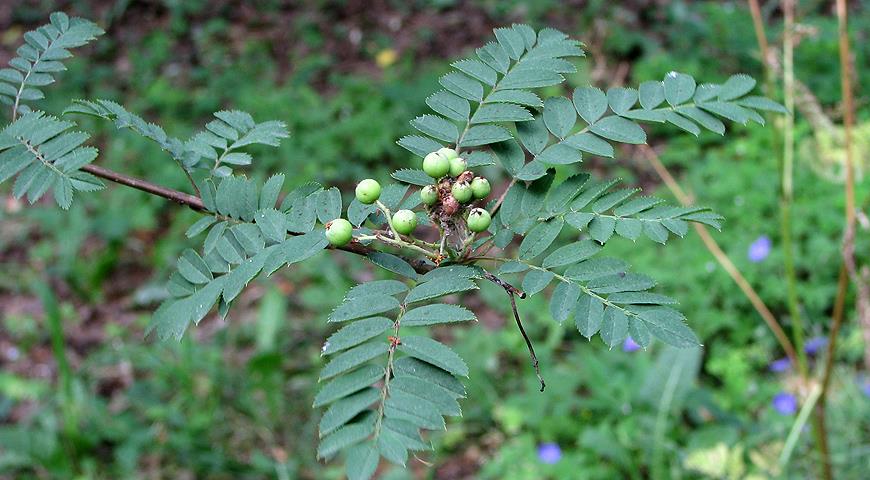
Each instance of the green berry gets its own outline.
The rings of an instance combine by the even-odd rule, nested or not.
[[[436,152],[443,156],[449,160],[451,160],[458,157],[458,153],[453,149],[451,148],[445,147],[440,149]]]
[[[460,175],[467,170],[467,163],[463,158],[459,157],[455,157],[449,161],[449,172],[451,176],[456,177]]]
[[[462,182],[463,183],[458,182],[453,184],[451,191],[452,196],[461,203],[467,203],[472,200],[473,193],[471,187],[468,183]]]
[[[433,178],[440,178],[446,175],[450,170],[450,160],[437,152],[427,154],[423,161],[423,169],[426,174]]]
[[[470,211],[467,221],[468,228],[473,232],[477,233],[485,231],[490,226],[491,220],[491,216],[487,210],[480,208],[475,208]]]
[[[420,194],[421,199],[423,204],[431,206],[438,202],[438,197],[437,188],[433,185],[427,185],[421,189]]]
[[[352,238],[352,224],[347,220],[342,218],[338,218],[326,224],[326,236],[330,244],[337,247],[340,247],[348,244]]]
[[[417,225],[417,219],[415,214],[410,210],[400,210],[395,212],[392,218],[393,228],[399,233],[405,235],[411,234],[415,229]]]
[[[381,186],[376,180],[370,179],[364,179],[356,186],[355,192],[357,200],[362,203],[368,205],[373,203],[378,200],[381,192]]]
[[[490,184],[486,178],[480,177],[475,177],[471,183],[471,187],[473,195],[475,199],[482,199],[487,197],[491,193],[491,188]]]

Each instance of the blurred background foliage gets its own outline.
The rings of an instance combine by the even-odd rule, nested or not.
[[[348,255],[325,253],[245,292],[228,323],[208,319],[179,344],[156,344],[141,337],[150,311],[165,294],[161,286],[175,257],[188,243],[183,233],[197,215],[121,186],[79,197],[68,215],[50,204],[26,209],[0,190],[0,478],[303,478],[341,478],[340,468],[314,461],[317,416],[310,407],[317,385],[320,343],[329,334],[323,315],[339,301],[336,292],[379,273]],[[678,69],[705,81],[721,81],[737,71],[763,78],[750,17],[744,2],[640,0],[377,1],[27,0],[0,4],[0,61],[8,60],[25,31],[43,23],[57,8],[99,22],[109,33],[69,66],[42,106],[59,113],[72,98],[112,98],[178,136],[189,136],[214,110],[239,107],[258,119],[286,121],[293,135],[277,150],[262,150],[250,175],[261,179],[280,170],[294,185],[313,180],[340,186],[346,193],[359,177],[383,178],[412,159],[396,143],[452,61],[488,40],[492,27],[517,22],[558,28],[587,43],[589,54],[565,87],[633,85]],[[788,401],[797,384],[772,337],[750,305],[693,233],[665,249],[646,241],[613,240],[610,247],[659,280],[663,292],[681,300],[681,309],[704,341],[703,350],[613,349],[583,340],[571,325],[559,326],[548,317],[540,296],[520,304],[550,387],[540,395],[501,291],[484,285],[479,295],[461,299],[479,312],[480,325],[443,332],[472,367],[463,415],[435,440],[437,450],[407,472],[382,469],[382,478],[492,479],[813,477],[816,461],[807,431],[783,472],[776,463],[796,414]],[[713,207],[728,219],[717,239],[778,317],[788,323],[779,237],[777,159],[771,128],[737,126],[726,140],[705,132],[698,143],[669,128],[653,128],[654,147],[698,203]],[[810,337],[823,337],[835,294],[841,230],[842,188],[831,171],[839,160],[835,132],[798,113],[798,159],[794,221],[800,301]],[[862,478],[870,469],[870,379],[860,366],[863,347],[859,330],[850,315],[845,326],[829,406],[833,458],[839,478]],[[800,42],[796,49],[796,76],[811,89],[826,118],[840,122],[836,29],[830,1],[799,1]],[[154,144],[102,124],[85,121],[108,167],[183,190],[184,180]],[[869,144],[870,16],[866,3],[852,2],[851,33],[856,61],[859,143]],[[669,196],[639,152],[625,147],[614,160],[589,158],[582,167]],[[762,2],[773,44],[782,27],[776,1]],[[859,179],[859,205],[867,199],[867,183]]]

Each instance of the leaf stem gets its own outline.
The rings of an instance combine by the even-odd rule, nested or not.
[[[392,220],[392,216],[390,209],[385,206],[380,200],[376,200],[376,204],[377,206],[385,216],[387,223],[392,234],[396,239],[400,239],[401,237],[394,227]]]
[[[503,203],[505,199],[507,194],[510,190],[516,183],[518,180],[514,176],[500,195],[495,204],[489,212],[491,216],[495,215]]]
[[[816,426],[820,432],[818,445],[822,459],[822,466],[826,478],[833,478],[833,474],[829,449],[827,443],[826,416],[827,394],[833,372],[833,368],[836,357],[837,338],[843,321],[845,299],[851,275],[859,288],[859,305],[866,302],[866,292],[867,288],[866,279],[860,277],[856,271],[854,252],[854,243],[856,218],[853,151],[854,103],[851,81],[852,77],[850,47],[848,35],[848,12],[845,0],[836,0],[838,24],[840,72],[844,114],[845,172],[845,228],[842,249],[843,260],[839,272],[837,293],[834,305],[817,406],[815,412]],[[858,307],[859,317],[867,314],[864,308]],[[865,355],[865,360],[870,365],[870,356]],[[868,331],[865,324],[865,339]]]
[[[518,328],[527,346],[529,353],[531,362],[540,384],[540,391],[543,392],[546,385],[541,373],[538,360],[532,343],[525,330],[519,315],[515,299],[516,296],[522,299],[526,298],[526,294],[523,291],[504,281],[488,271],[484,270],[484,275],[486,279],[500,286],[504,289],[510,300],[513,315]]]
[[[535,371],[540,384],[540,392],[544,392],[546,384],[541,374],[539,366],[539,362],[537,358],[531,341],[525,331],[517,309],[514,292],[507,292],[510,299],[512,311],[518,328],[526,343],[532,363],[532,365]]]
[[[513,261],[521,263],[532,269],[551,273],[555,278],[564,283],[570,283],[578,286],[584,294],[601,301],[604,306],[618,310],[624,314],[631,317],[640,318],[638,314],[609,301],[606,297],[601,296],[592,290],[587,286],[577,281],[548,269],[520,259],[483,256],[474,256],[468,260],[486,260],[500,262],[504,263]]]
[[[798,299],[791,226],[793,196],[794,140],[794,115],[788,115],[784,120],[783,151],[781,171],[781,231],[783,246],[788,308],[792,323],[792,334],[797,352],[798,369],[803,379],[807,378],[807,366],[806,355],[803,348],[804,342],[804,327]],[[795,9],[794,0],[782,0],[782,6],[784,14],[783,49],[783,71],[784,105],[788,111],[793,112],[795,103],[794,88],[794,19]]]
[[[381,393],[381,399],[378,406],[377,417],[376,423],[373,435],[373,439],[377,439],[380,433],[384,416],[385,404],[389,391],[389,386],[392,375],[395,350],[399,343],[399,334],[402,317],[406,310],[406,305],[402,304],[398,315],[394,324],[394,336],[397,340],[391,342],[388,354],[387,364],[385,368],[384,381]]]

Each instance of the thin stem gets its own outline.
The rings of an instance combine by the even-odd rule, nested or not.
[[[29,78],[41,60],[43,55],[46,51],[38,51],[36,60],[32,64],[31,68],[26,72],[17,91],[12,109],[12,121],[14,122],[17,118],[20,104],[21,96]]]
[[[507,194],[514,185],[516,184],[517,180],[516,178],[512,178],[508,185],[503,191],[496,202],[496,203],[489,212],[491,216],[495,215],[504,201]]]
[[[107,180],[124,185],[158,196],[168,199],[197,211],[206,211],[206,208],[200,198],[183,192],[160,186],[144,180],[119,173],[93,164],[89,164],[81,168],[81,170]]]
[[[399,313],[394,324],[394,336],[395,340],[391,340],[388,356],[387,364],[385,368],[384,383],[381,393],[381,398],[378,407],[376,424],[374,429],[373,438],[377,439],[379,435],[384,415],[385,402],[389,393],[389,386],[392,374],[394,361],[394,354],[397,347],[400,343],[399,334],[402,316],[404,315],[406,306],[402,305]]]
[[[783,471],[788,463],[802,431],[805,426],[810,414],[816,405],[822,391],[816,383],[811,389],[788,435],[777,463]],[[829,461],[829,456],[823,456],[823,461]]]
[[[202,197],[201,192],[199,187],[192,176],[190,171],[183,165],[179,163],[179,165],[184,172],[187,178],[195,192],[197,197]]]
[[[753,24],[757,41],[759,45],[760,52],[762,63],[765,67],[765,70],[769,70],[768,65],[769,60],[768,55],[769,50],[760,7],[757,0],[748,0],[753,21]]]
[[[22,137],[17,137],[17,140],[23,144],[27,150],[47,168],[53,171],[57,175],[62,177],[66,177],[67,175],[56,167],[51,161],[47,160],[43,154],[27,140]]]
[[[467,257],[470,252],[470,248],[474,241],[477,233],[473,233],[467,237],[463,242],[462,246],[460,250],[460,257]]]
[[[804,342],[804,332],[803,321],[799,306],[792,237],[791,218],[791,210],[793,199],[794,132],[794,115],[788,115],[784,120],[783,151],[781,175],[781,232],[783,247],[788,306],[792,324],[792,334],[797,351],[798,369],[804,379],[808,377],[806,355],[803,348]],[[787,110],[793,113],[795,100],[794,73],[794,17],[795,9],[794,0],[782,0],[782,8],[784,13],[783,52],[784,103]]]
[[[484,271],[484,275],[486,279],[492,282],[506,290],[509,293],[517,296],[521,299],[526,299],[526,293],[510,284],[510,283],[504,281],[495,275],[487,271]]]
[[[518,328],[527,346],[531,362],[540,384],[540,391],[543,392],[546,385],[541,373],[538,360],[532,343],[525,330],[519,315],[515,299],[516,296],[523,299],[527,296],[523,291],[504,281],[488,271],[484,271],[484,275],[486,279],[498,285],[504,289],[510,300],[513,315]]]
[[[395,229],[392,221],[390,209],[385,206],[380,200],[376,200],[377,207],[381,210],[385,217],[387,221],[390,230],[396,239],[401,239],[400,235]]]
[[[796,353],[793,345],[775,317],[751,285],[736,266],[713,238],[704,226],[697,224],[693,225],[705,246],[738,286],[750,302],[772,332],[791,363],[796,364]],[[660,160],[652,148],[645,146],[641,149],[647,159],[668,188],[683,206],[687,206],[692,202]]]
[[[381,234],[374,235],[379,240],[390,245],[402,248],[413,250],[426,256],[430,258],[436,258],[438,254],[425,249],[416,245],[410,244],[400,239],[396,240],[385,236]]]
[[[428,242],[412,237],[410,239],[413,244],[416,245],[430,248],[431,249],[435,249],[439,248],[439,243],[436,243]]]
[[[546,385],[539,368],[539,362],[534,351],[533,345],[525,331],[517,309],[514,292],[507,292],[510,299],[512,310],[517,326],[526,343],[532,363],[532,365],[535,371],[540,384],[540,392],[544,391]]]
[[[823,467],[826,478],[833,478],[831,460],[826,440],[826,401],[836,355],[837,339],[843,320],[845,300],[848,287],[850,270],[854,270],[855,261],[854,257],[855,213],[854,164],[852,139],[854,123],[854,102],[851,83],[851,59],[848,32],[848,12],[845,0],[836,0],[838,23],[839,48],[841,85],[844,111],[845,173],[845,230],[842,249],[843,261],[839,272],[837,293],[834,306],[821,384],[816,412],[816,418],[825,439],[825,445],[820,447],[823,458]]]
[[[582,293],[598,300],[606,307],[615,309],[620,311],[627,316],[637,318],[640,316],[635,312],[627,309],[617,304],[610,301],[605,297],[600,295],[592,290],[586,285],[582,284],[577,281],[548,269],[534,264],[524,260],[508,258],[483,256],[476,256],[469,259],[469,261],[476,260],[486,260],[505,263],[515,261],[524,264],[528,268],[552,274],[554,278],[564,283],[570,283],[579,287]]]
[[[495,237],[491,235],[485,239],[483,243],[477,248],[476,253],[472,254],[475,256],[483,256],[487,255],[494,245],[493,242]]]

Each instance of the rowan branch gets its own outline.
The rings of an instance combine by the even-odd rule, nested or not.
[[[95,165],[91,164],[81,168],[81,170],[106,180],[123,185],[160,197],[170,200],[198,212],[209,212],[200,198],[186,193],[152,183],[145,180],[133,177]],[[357,242],[353,242],[341,247],[328,247],[363,256],[367,256],[379,251]],[[399,256],[420,274],[425,274],[435,267],[420,259],[412,259]],[[301,234],[288,231],[288,235],[295,236]]]

